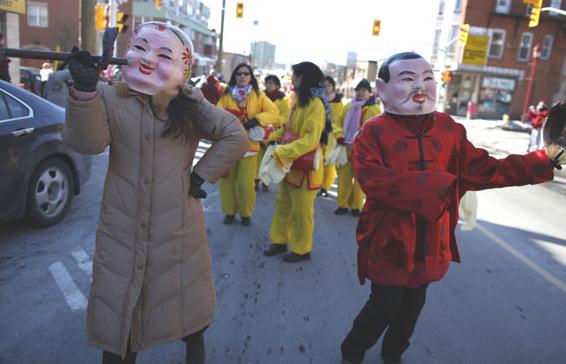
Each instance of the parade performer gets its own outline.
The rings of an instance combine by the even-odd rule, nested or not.
[[[215,293],[202,204],[199,199],[207,196],[201,186],[204,181],[213,182],[244,154],[248,146],[248,136],[237,118],[205,100],[200,90],[187,85],[193,57],[193,46],[189,37],[181,30],[166,23],[143,23],[134,29],[126,55],[130,64],[123,67],[124,83],[119,82],[112,85],[97,85],[98,72],[87,51],[75,51],[68,66],[75,83],[68,96],[64,140],[72,149],[85,154],[101,154],[109,145],[109,163],[104,186],[93,264],[93,278],[87,313],[88,340],[90,345],[103,349],[103,363],[134,363],[138,352],[154,345],[182,338],[186,345],[187,364],[204,363],[205,357],[203,333],[214,319]],[[192,163],[201,137],[212,141],[212,145],[192,169]]]
[[[466,191],[541,183],[553,179],[553,163],[543,150],[521,155],[512,155],[499,160],[492,157],[484,150],[473,146],[467,138],[465,128],[456,122],[447,114],[434,111],[436,99],[436,83],[431,65],[417,53],[407,52],[394,55],[383,63],[378,73],[377,90],[386,112],[365,123],[353,146],[353,158],[355,175],[367,197],[357,228],[356,237],[358,244],[358,275],[362,285],[367,278],[371,281],[371,295],[354,321],[352,328],[341,345],[342,363],[361,363],[366,351],[375,344],[387,328],[380,353],[387,363],[397,363],[406,349],[424,303],[428,284],[443,278],[451,261],[460,261],[455,238],[459,200]]]
[[[289,121],[281,130],[271,134],[270,139],[282,143],[272,154],[281,166],[294,162],[290,171],[279,185],[276,197],[275,208],[272,220],[270,234],[273,244],[263,253],[267,256],[272,256],[286,252],[288,243],[292,251],[284,256],[284,262],[297,262],[310,259],[313,244],[314,224],[314,203],[323,178],[322,158],[318,161],[318,165],[314,166],[316,152],[320,150],[320,137],[325,126],[326,118],[326,111],[322,100],[317,95],[324,91],[323,86],[324,76],[321,70],[314,64],[310,62],[303,62],[293,66],[292,82],[297,95],[292,105]]]
[[[333,130],[336,128],[336,121],[340,115],[344,107],[342,102],[343,94],[337,93],[335,80],[330,76],[326,76],[325,81],[326,97],[331,109],[331,119]],[[328,191],[332,186],[337,174],[335,165],[328,165],[324,164],[324,172],[322,186],[319,194],[324,197],[328,196]],[[326,160],[332,151],[336,143],[336,139],[333,133],[328,134],[328,143],[323,148],[324,159]]]
[[[548,107],[545,101],[541,99],[538,103],[536,107],[529,110],[528,117],[531,122],[531,131],[528,149],[527,151],[529,152],[543,149],[542,132],[542,126],[544,121],[548,115]]]
[[[282,127],[288,120],[290,110],[288,100],[286,94],[281,89],[281,83],[279,79],[276,75],[269,75],[264,78],[265,88],[265,93],[269,98],[277,107],[279,111],[279,115],[277,121],[266,128],[266,140],[270,133]],[[258,154],[258,173],[259,175],[259,168],[266,149],[266,142],[260,142],[261,151]],[[260,183],[259,176],[256,174],[255,189],[257,192]],[[269,191],[269,186],[261,183],[261,186],[264,191]]]
[[[354,175],[353,165],[351,160],[352,152],[352,146],[355,136],[364,123],[364,122],[381,113],[380,107],[372,93],[370,83],[364,79],[358,83],[355,89],[356,94],[352,101],[346,105],[337,121],[333,132],[336,138],[338,144],[347,146],[348,160],[347,164],[338,168],[338,190],[337,201],[338,207],[334,213],[340,215],[347,213],[350,208],[353,216],[359,216],[364,203],[364,195]]]
[[[224,93],[217,105],[238,116],[246,130],[259,126],[267,126],[278,121],[278,109],[263,91],[259,90],[258,84],[250,65],[243,63],[235,67]],[[240,214],[242,224],[246,227],[250,225],[256,199],[256,192],[254,186],[258,168],[257,155],[260,150],[260,141],[251,141],[249,148],[244,157],[235,165],[231,167],[227,174],[222,177],[219,182],[219,189],[222,209],[225,215],[224,224],[234,224],[236,212]]]

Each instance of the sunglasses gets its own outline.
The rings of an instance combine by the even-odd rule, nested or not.
[[[236,73],[236,76],[248,76],[251,74],[248,72],[240,72]]]

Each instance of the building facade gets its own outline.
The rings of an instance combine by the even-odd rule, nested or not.
[[[433,60],[437,71],[452,70],[452,80],[439,84],[439,108],[456,115],[466,115],[470,106],[477,111],[477,116],[487,118],[501,118],[505,113],[516,119],[521,118],[526,106],[543,99],[550,103],[566,98],[564,82],[566,75],[566,17],[552,12],[542,12],[538,27],[528,28],[530,5],[520,0],[440,0],[438,4],[438,17],[434,43]],[[469,33],[465,45],[458,41],[461,26],[469,23]],[[561,0],[543,0],[543,7],[549,7],[565,10]],[[526,100],[530,89],[530,98]]]
[[[275,54],[276,46],[273,44],[266,41],[260,41],[256,42],[252,42],[250,54],[252,63],[254,67],[263,68],[273,68],[275,61]]]

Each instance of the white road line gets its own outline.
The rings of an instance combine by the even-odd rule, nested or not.
[[[78,288],[74,282],[63,264],[59,261],[49,266],[49,269],[66,300],[70,308],[73,312],[86,309],[87,305],[87,300]]]
[[[565,293],[566,293],[566,283],[563,282],[558,278],[538,265],[527,257],[515,249],[508,243],[503,240],[484,227],[479,224],[476,224],[476,227],[484,234],[492,240],[501,247],[506,250],[518,259],[520,260],[532,269],[538,273]]]
[[[72,250],[71,254],[77,262],[78,265],[80,269],[87,273],[87,274],[92,282],[92,267],[93,263],[88,254],[85,250],[80,247],[76,247]]]

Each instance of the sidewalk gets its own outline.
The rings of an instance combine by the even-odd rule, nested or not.
[[[468,133],[468,139],[475,145],[485,149],[493,156],[497,158],[503,158],[510,154],[526,154],[530,136],[528,132],[521,131],[506,130],[502,128],[506,123],[501,120],[473,119],[469,120],[465,118],[456,116],[452,116],[456,122],[460,123],[465,126]],[[555,170],[555,180],[566,188],[566,168],[559,170]]]

